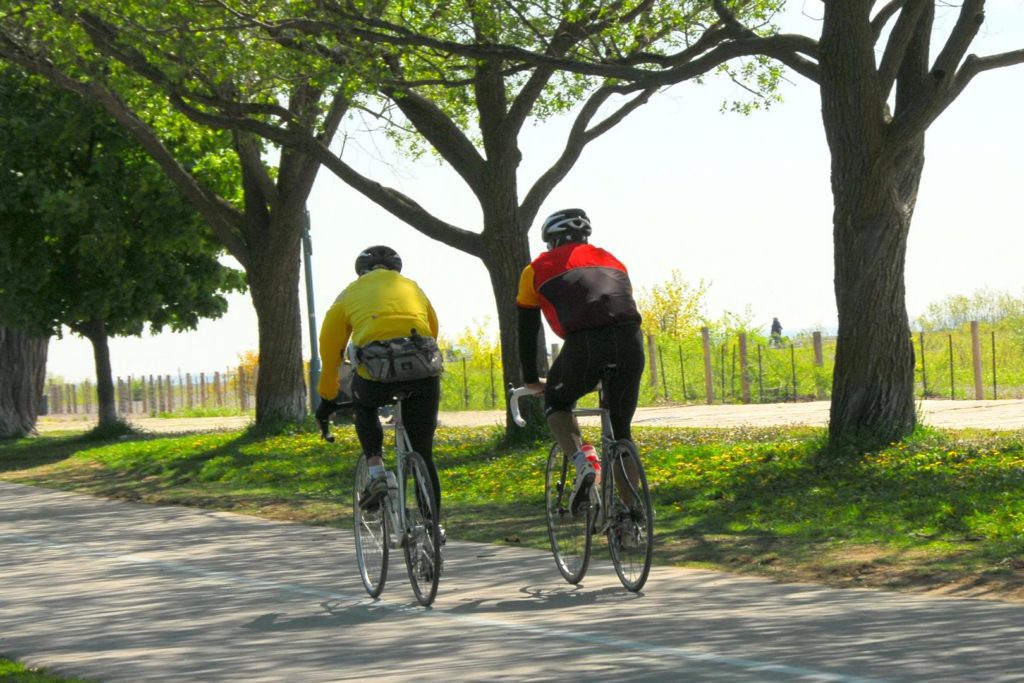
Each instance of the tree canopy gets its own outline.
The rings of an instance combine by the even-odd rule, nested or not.
[[[220,248],[204,220],[127,133],[96,106],[12,67],[0,68],[0,188],[0,320],[36,336],[60,335],[63,325],[105,347],[107,336],[139,335],[146,329],[194,330],[200,318],[218,318],[227,310],[226,292],[244,290],[242,273],[219,263]],[[97,384],[109,380],[98,367]]]

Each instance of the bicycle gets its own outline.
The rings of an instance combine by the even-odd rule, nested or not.
[[[370,596],[375,599],[382,593],[388,576],[389,551],[402,547],[412,589],[419,604],[429,606],[435,600],[442,566],[442,550],[443,538],[430,473],[424,458],[413,450],[403,423],[401,405],[407,394],[400,392],[395,397],[393,420],[395,439],[395,468],[386,472],[389,492],[374,509],[363,509],[359,503],[369,478],[369,473],[366,454],[362,454],[357,462],[353,488],[353,513],[357,561],[363,585]],[[322,438],[333,443],[327,420],[319,421]]]
[[[620,581],[627,590],[639,593],[649,577],[653,552],[653,511],[647,479],[636,446],[630,439],[615,439],[603,386],[616,366],[608,365],[602,374],[603,379],[595,388],[599,396],[599,407],[595,409],[573,407],[574,417],[599,416],[601,421],[601,484],[591,487],[589,497],[574,511],[570,507],[575,469],[571,454],[565,454],[556,442],[550,449],[545,475],[545,508],[549,539],[556,565],[567,582],[579,585],[588,570],[592,552],[592,538],[595,533],[604,534],[607,538],[612,561]],[[520,426],[526,426],[519,412],[519,400],[522,396],[539,394],[543,391],[519,387],[511,391],[510,404],[514,421]]]

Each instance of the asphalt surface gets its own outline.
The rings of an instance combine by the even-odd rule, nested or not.
[[[381,600],[368,599],[357,576],[351,532],[180,507],[148,506],[0,482],[0,651],[29,664],[106,682],[213,681],[541,681],[1024,681],[1024,605],[790,584],[704,571],[656,567],[642,595],[632,595],[620,587],[601,541],[590,574],[578,588],[561,581],[548,552],[449,541],[440,592],[433,609],[416,607],[398,559]]]

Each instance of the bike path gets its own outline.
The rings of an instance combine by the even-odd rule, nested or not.
[[[602,541],[583,586],[565,584],[547,552],[449,540],[439,596],[432,610],[415,606],[400,557],[393,557],[391,577],[380,601],[368,599],[357,576],[351,532],[181,507],[149,506],[0,482],[0,651],[27,663],[102,681],[341,681],[348,680],[545,681],[586,679],[601,681],[1024,681],[1024,605],[789,584],[708,571],[656,567],[642,595],[626,593],[616,579]]]

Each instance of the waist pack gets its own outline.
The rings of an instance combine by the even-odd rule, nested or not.
[[[443,368],[442,355],[434,338],[413,334],[412,336],[372,342],[356,349],[355,358],[357,365],[365,370],[370,379],[380,382],[389,383],[411,381],[440,376]]]

